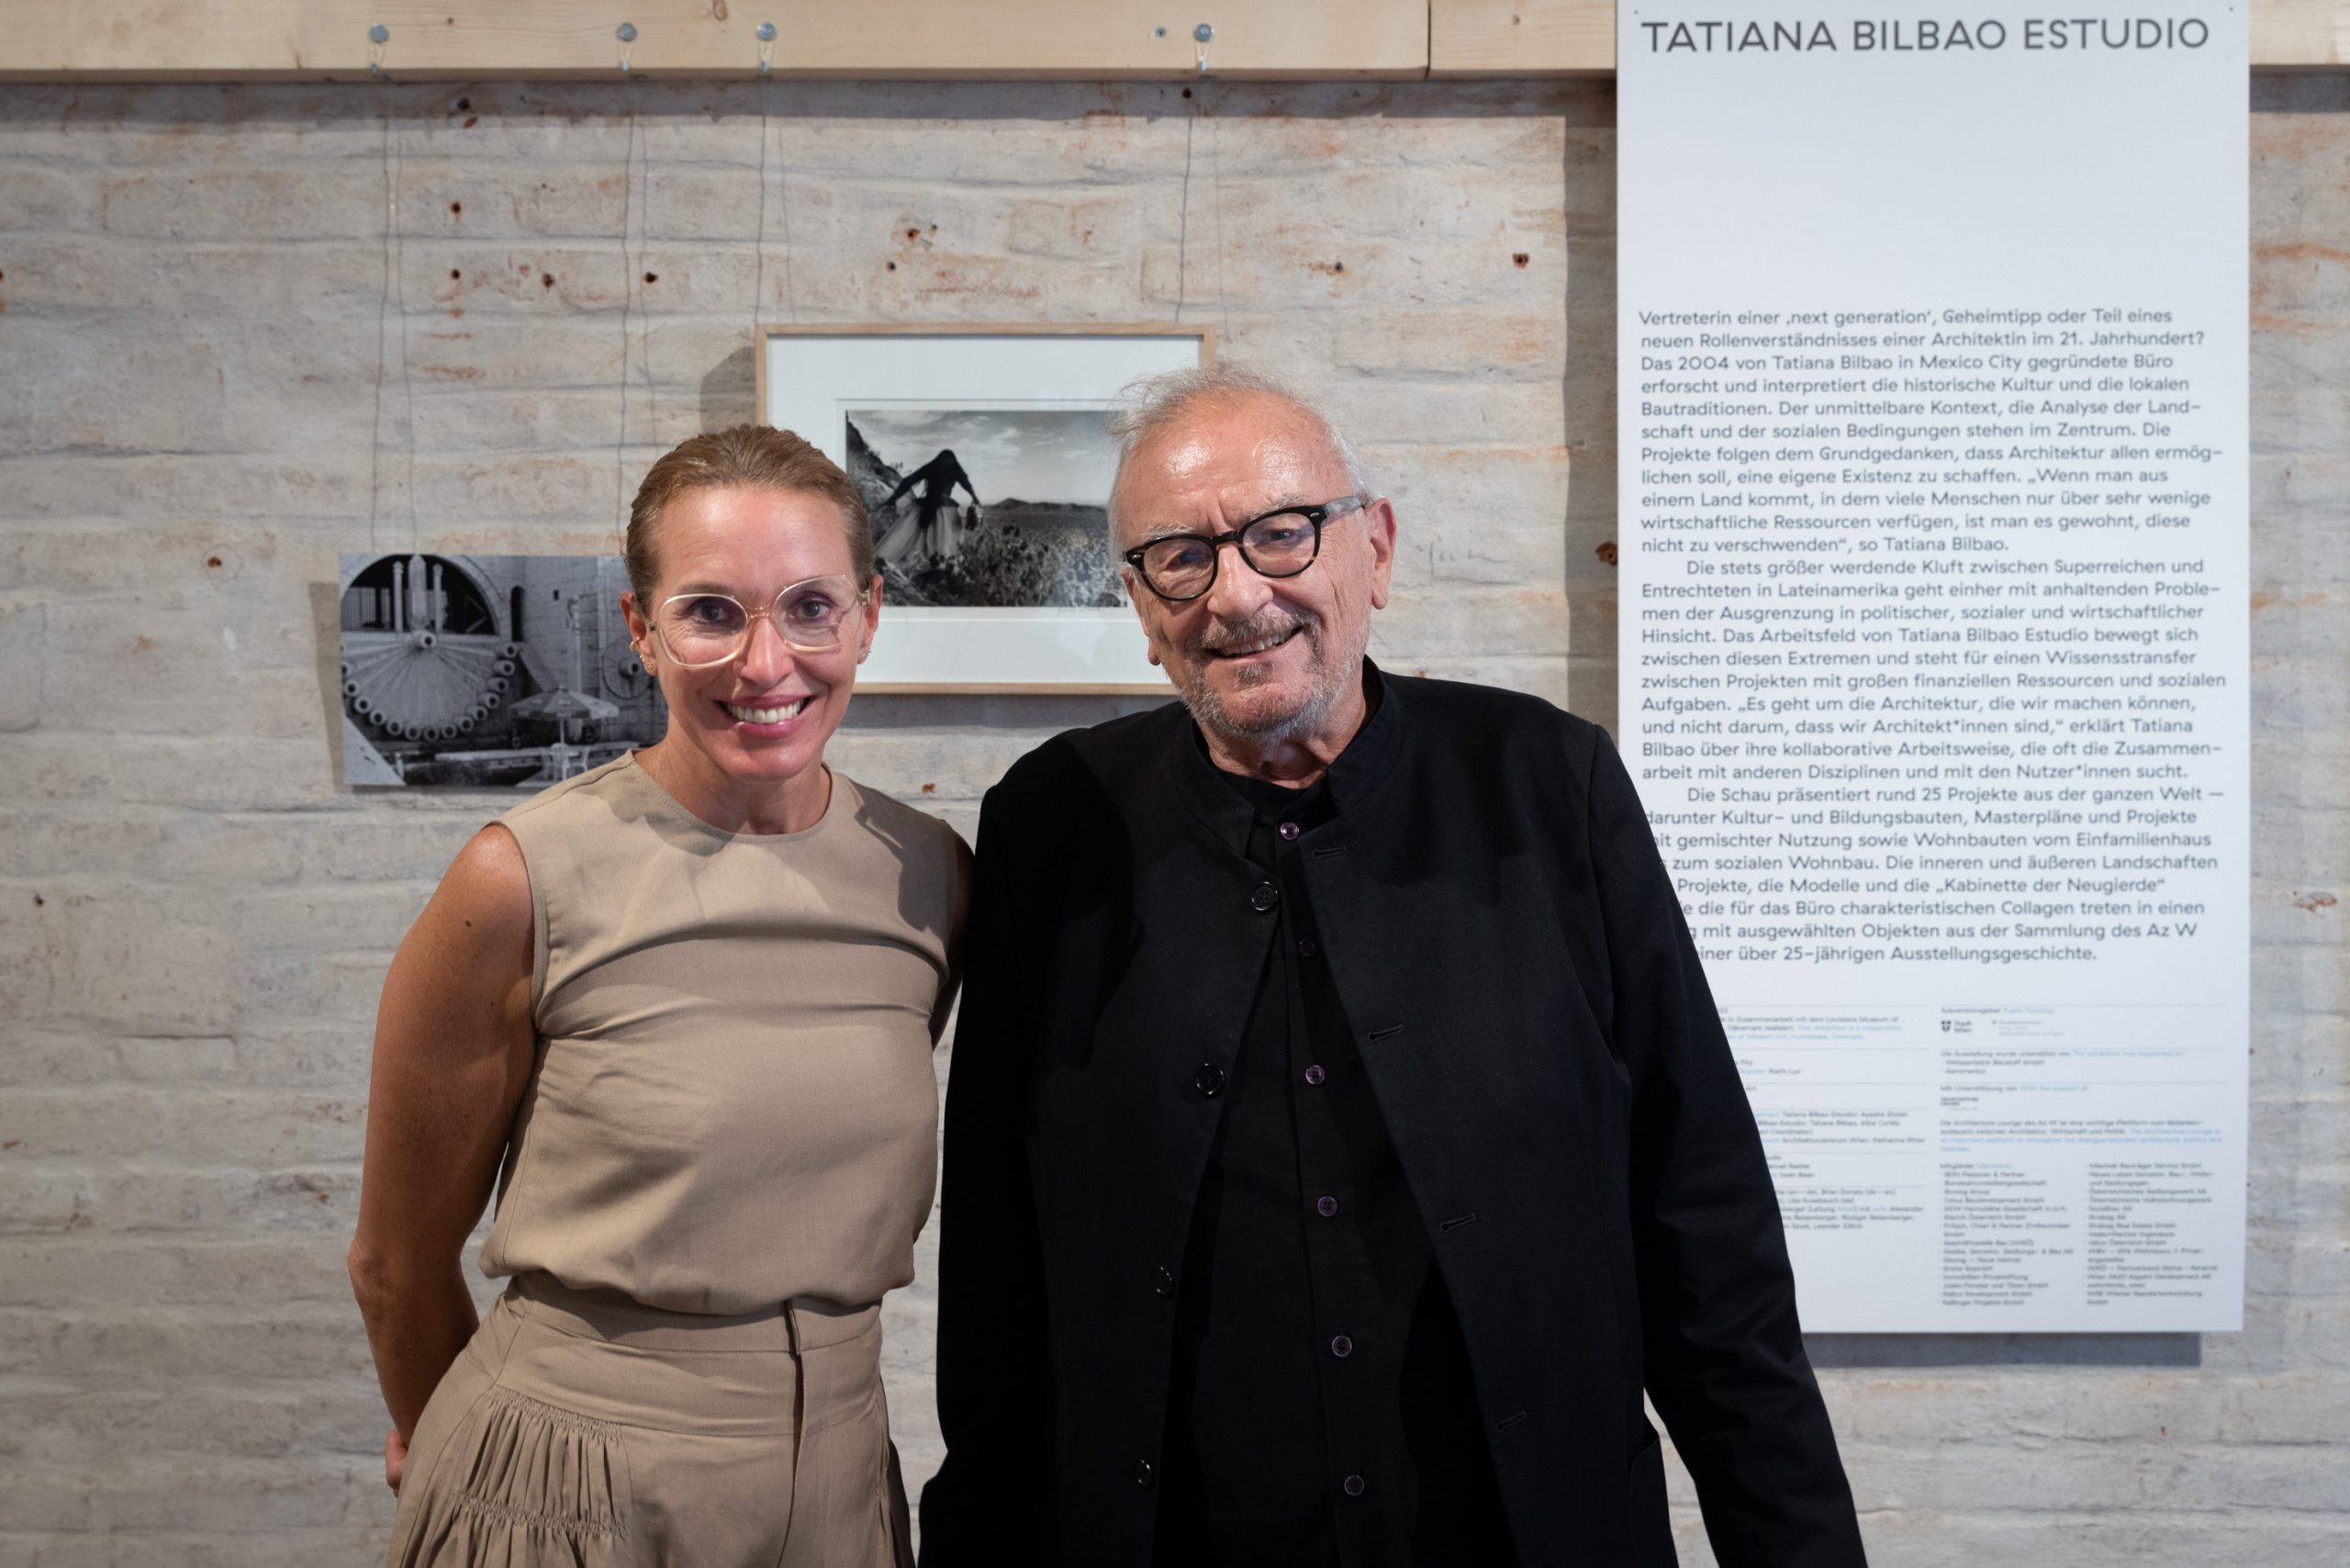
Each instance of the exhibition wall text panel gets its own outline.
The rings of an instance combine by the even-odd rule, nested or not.
[[[1807,1329],[1837,1331],[2232,1330],[2242,1319],[2249,950],[2247,26],[2244,10],[2156,0],[2108,18],[2006,10],[1938,18],[1849,6],[1646,5],[1619,12],[1620,740],[1681,898],[1770,1152]]]

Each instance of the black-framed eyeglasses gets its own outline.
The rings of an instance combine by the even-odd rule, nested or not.
[[[1304,572],[1317,558],[1323,525],[1327,520],[1363,509],[1372,503],[1366,496],[1345,496],[1319,505],[1283,507],[1254,517],[1238,528],[1217,534],[1177,533],[1158,536],[1124,554],[1124,559],[1158,598],[1176,602],[1193,600],[1208,592],[1215,581],[1223,545],[1234,544],[1252,570],[1268,578],[1288,578]]]

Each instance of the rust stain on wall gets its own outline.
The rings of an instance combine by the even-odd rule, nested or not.
[[[2257,244],[2252,249],[2255,259],[2262,261],[2278,261],[2300,260],[2350,263],[2350,250],[2312,241]]]
[[[2333,597],[2324,590],[2311,590],[2288,598],[2279,590],[2261,589],[2254,592],[2249,600],[2249,609],[2255,614],[2280,607],[2290,609],[2305,609],[2327,603]]]

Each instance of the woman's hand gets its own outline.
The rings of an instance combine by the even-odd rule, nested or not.
[[[393,1428],[386,1434],[384,1446],[386,1478],[387,1485],[397,1495],[399,1490],[408,1451],[408,1445],[405,1437],[397,1428]]]

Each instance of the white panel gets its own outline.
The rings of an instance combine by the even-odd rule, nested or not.
[[[1807,1328],[1836,1330],[2198,1330],[2238,1327],[2243,1294],[2249,945],[2247,28],[2243,6],[2150,0],[2125,18],[1938,17],[1839,0],[1803,10],[1734,3],[1626,6],[1619,34],[1621,734],[1770,1145]]]

